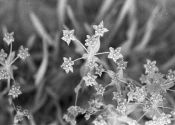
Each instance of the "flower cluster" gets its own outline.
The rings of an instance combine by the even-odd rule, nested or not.
[[[14,36],[13,38],[14,33],[8,33],[8,32],[4,34],[4,36],[3,41],[9,46],[10,50],[8,54],[2,48],[0,51],[0,80],[7,80],[7,90],[9,90],[8,93],[10,102],[12,103],[13,107],[16,112],[16,114],[14,118],[14,124],[18,124],[20,122],[24,119],[24,117],[30,118],[31,116],[28,110],[23,110],[20,108],[16,108],[16,107],[13,103],[13,99],[19,98],[17,97],[22,94],[22,90],[21,92],[20,87],[16,82],[14,79],[13,72],[15,66],[13,64],[18,60],[16,59],[20,59],[24,61],[26,58],[30,56],[29,51],[28,53],[28,48],[24,48],[23,46],[20,47],[16,56],[15,58],[15,53],[12,49],[12,45],[14,41]],[[11,85],[11,89],[10,87]]]
[[[156,65],[156,61],[146,60],[146,64],[144,66],[145,72],[140,78],[139,82],[135,81],[130,78],[126,77],[124,70],[126,69],[127,63],[124,59],[122,52],[122,48],[120,47],[114,48],[109,46],[109,51],[105,52],[99,52],[101,43],[100,38],[105,35],[103,34],[109,30],[103,26],[103,21],[98,25],[93,25],[93,28],[95,31],[93,35],[86,35],[85,46],[74,36],[74,30],[64,30],[62,39],[69,45],[70,41],[76,42],[78,44],[86,51],[82,55],[82,57],[72,60],[71,56],[70,58],[63,57],[64,62],[61,66],[65,71],[66,73],[73,72],[73,67],[76,61],[83,59],[85,64],[81,68],[86,70],[82,73],[81,72],[82,77],[81,81],[76,90],[76,102],[78,97],[78,92],[82,86],[81,83],[86,85],[82,87],[90,87],[89,86],[95,90],[95,93],[93,93],[93,99],[95,96],[95,99],[90,100],[87,107],[82,109],[78,106],[71,106],[68,110],[68,114],[64,115],[64,119],[72,125],[76,125],[76,118],[79,113],[83,114],[86,120],[90,119],[92,115],[96,118],[91,122],[95,125],[120,125],[124,124],[133,125],[140,125],[140,120],[149,113],[150,116],[148,117],[153,119],[144,123],[147,125],[167,125],[171,123],[171,117],[175,117],[168,114],[165,114],[163,109],[169,107],[164,107],[164,104],[166,93],[171,90],[171,87],[173,87],[175,82],[175,71],[169,70],[166,75],[161,73]],[[98,56],[103,55],[107,55],[108,59],[113,61],[115,67],[114,71],[108,68],[107,64]],[[138,119],[131,117],[133,112],[134,115],[137,107],[140,113],[145,113]],[[111,101],[113,100],[112,104],[109,104],[109,97],[106,102],[105,95],[109,94],[114,93]],[[104,82],[100,83],[103,79],[103,75],[105,79]]]
[[[153,120],[146,122],[145,125],[169,125],[171,122],[171,118],[170,120],[171,115],[170,114],[166,114],[162,113],[159,117],[155,117],[157,116],[153,117]]]

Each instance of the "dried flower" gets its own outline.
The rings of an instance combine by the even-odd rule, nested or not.
[[[103,33],[110,31],[106,28],[104,28],[103,21],[101,21],[99,25],[93,25],[93,27],[95,31],[95,35],[102,36],[105,34]]]
[[[63,37],[61,39],[65,41],[68,45],[70,44],[71,40],[75,40],[74,31],[75,30],[63,30]]]
[[[61,68],[62,68],[67,72],[65,73],[69,73],[69,71],[73,72],[73,67],[72,67],[74,64],[74,60],[73,62],[70,56],[69,58],[63,57],[64,62],[63,63],[61,66]]]
[[[4,36],[3,41],[7,43],[9,46],[13,41],[14,43],[14,36],[13,38],[14,32],[8,33],[8,32],[4,34]]]
[[[21,86],[15,85],[14,84],[10,90],[8,95],[14,97],[12,98],[17,98],[21,93],[22,95],[21,89],[20,91],[20,87]]]
[[[114,59],[113,60],[115,63],[118,59],[123,58],[123,55],[121,53],[121,47],[115,49],[111,47],[109,48],[110,52],[108,56],[108,58]]]
[[[96,80],[97,76],[93,75],[90,73],[87,74],[87,75],[83,77],[83,79],[85,82],[86,86],[93,86],[97,84]]]
[[[22,59],[23,60],[27,59],[26,58],[30,56],[29,51],[28,53],[28,48],[25,48],[22,46],[21,45],[18,53],[18,57]]]

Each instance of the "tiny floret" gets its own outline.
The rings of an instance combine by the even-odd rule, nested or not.
[[[94,36],[87,35],[86,37],[88,38],[84,41],[86,42],[85,45],[86,46],[92,48],[96,45],[96,41],[97,42],[99,38],[97,36],[93,35]]]
[[[14,43],[14,35],[13,37],[14,33],[15,32],[8,33],[8,32],[4,34],[4,36],[3,41],[7,43],[9,46],[13,41]]]
[[[23,60],[24,60],[31,55],[29,53],[28,51],[28,48],[24,48],[23,46],[20,46],[18,54],[18,57],[22,59]]]
[[[110,31],[108,29],[104,27],[103,22],[103,21],[98,25],[93,25],[93,27],[95,31],[95,35],[102,36],[105,34],[103,33]]]
[[[111,47],[109,48],[110,52],[108,56],[108,58],[114,59],[112,60],[115,62],[119,59],[123,58],[123,55],[121,53],[121,47],[115,49]]]
[[[152,74],[159,71],[158,70],[158,69],[156,65],[156,61],[153,61],[147,60],[147,64],[144,65],[146,75],[147,74]]]
[[[87,76],[84,76],[83,79],[85,82],[86,86],[93,86],[97,84],[96,80],[97,76],[93,75],[89,73],[88,72]]]
[[[61,39],[65,41],[68,45],[70,44],[71,40],[75,40],[74,31],[75,30],[63,30],[63,37]]]
[[[10,90],[8,95],[14,97],[12,98],[17,98],[21,93],[22,95],[21,89],[20,91],[20,87],[21,86],[15,85],[14,84]]]
[[[102,73],[105,72],[105,68],[104,70],[103,65],[97,65],[95,68],[95,74],[99,75],[101,78]]]
[[[10,75],[8,71],[4,69],[0,69],[0,80],[2,80],[10,78]]]
[[[73,72],[73,70],[74,60],[73,62],[70,56],[69,58],[63,57],[64,62],[63,63],[61,66],[61,68],[63,68],[67,74],[68,72],[69,74],[69,71]]]

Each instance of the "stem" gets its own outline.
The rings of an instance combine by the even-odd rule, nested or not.
[[[97,53],[94,55],[98,56],[97,55],[109,54],[109,52],[102,52],[101,53]]]
[[[173,108],[161,106],[157,106],[160,108],[164,108],[168,109],[173,110]]]
[[[4,63],[0,61],[0,63],[3,67],[5,64]]]
[[[10,44],[10,55],[12,52],[12,41]]]
[[[146,112],[136,121],[138,122],[144,117],[147,112]]]
[[[9,64],[12,65],[19,57],[18,56]]]
[[[167,89],[168,90],[174,92],[175,92],[175,90]]]
[[[75,62],[79,60],[84,59],[84,57],[79,57],[81,58],[78,58],[72,61]]]
[[[81,46],[81,48],[82,46],[87,53],[88,53],[88,51],[86,47],[85,47],[76,37],[74,41],[80,44]]]

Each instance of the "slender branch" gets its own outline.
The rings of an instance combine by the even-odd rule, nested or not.
[[[109,54],[109,52],[102,52],[101,53],[97,53],[94,55],[98,56],[97,55]]]
[[[18,56],[8,65],[12,65],[18,58],[19,60],[19,56]]]
[[[85,47],[76,37],[74,41],[81,45],[82,49],[83,47],[84,49],[88,54],[88,51],[86,47]]]
[[[84,57],[79,57],[81,58],[78,58],[72,61],[74,62],[78,61],[82,59],[84,59]]]

